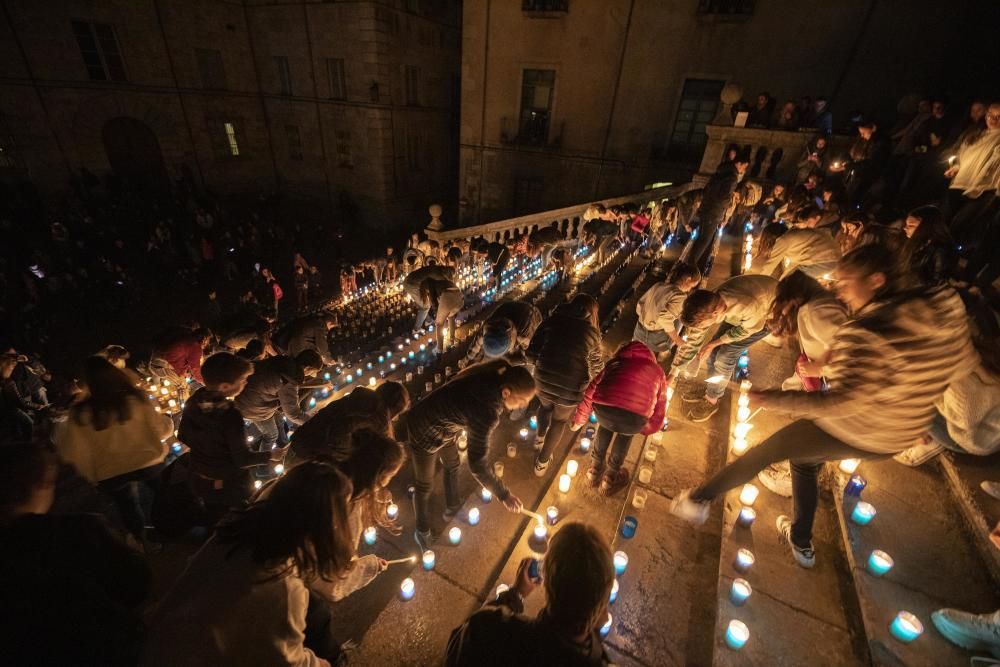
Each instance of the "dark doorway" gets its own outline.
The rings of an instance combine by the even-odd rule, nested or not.
[[[128,117],[118,117],[106,122],[102,132],[102,138],[112,170],[122,184],[130,189],[145,191],[164,191],[168,189],[169,183],[158,140],[152,130],[139,120]]]

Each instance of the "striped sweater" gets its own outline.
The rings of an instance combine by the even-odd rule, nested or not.
[[[830,349],[830,359],[823,368],[830,388],[827,392],[776,392],[768,395],[768,406],[813,419],[822,430],[856,448],[878,454],[894,454],[905,450],[926,432],[935,414],[935,403],[953,380],[966,376],[977,366],[978,358],[971,343],[965,310],[959,296],[948,287],[926,292],[909,292],[891,301],[871,304],[837,331]]]

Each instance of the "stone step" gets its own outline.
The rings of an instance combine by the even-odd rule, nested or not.
[[[989,534],[1000,521],[1000,500],[986,494],[979,485],[984,481],[1000,481],[1000,461],[995,456],[983,457],[947,452],[937,457],[935,461],[940,468],[957,506],[961,512],[978,551],[989,570],[995,584],[1000,586],[1000,550],[989,539]]]

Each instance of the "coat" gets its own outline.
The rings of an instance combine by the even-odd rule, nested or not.
[[[246,441],[243,418],[233,402],[218,392],[203,387],[187,400],[181,419],[178,434],[179,440],[191,449],[191,468],[200,475],[218,480],[233,480],[253,465],[265,465],[270,462],[271,451],[253,452]]]
[[[528,360],[535,364],[535,382],[539,397],[560,405],[575,405],[582,400],[584,391],[591,379],[599,373],[603,365],[603,357],[600,331],[591,324],[586,314],[568,302],[558,308],[554,314],[542,322],[529,344],[526,354]]]
[[[315,350],[327,364],[332,361],[329,347],[328,332],[325,320],[320,317],[303,317],[295,320],[278,337],[277,343],[283,347],[289,356],[294,358],[301,352],[307,350]]]
[[[618,408],[646,417],[648,421],[642,432],[645,436],[654,433],[662,426],[665,412],[667,385],[666,377],[651,350],[641,342],[633,341],[621,349],[608,363],[598,376],[591,381],[577,409],[574,423],[581,426],[586,422],[595,404]]]
[[[274,417],[280,409],[288,420],[298,425],[306,421],[307,417],[299,405],[298,393],[299,387],[304,381],[303,372],[293,358],[286,356],[276,356],[254,363],[254,371],[242,392],[235,399],[235,405],[245,419],[252,421],[265,421]]]
[[[349,394],[331,403],[319,411],[295,431],[291,444],[291,452],[298,458],[309,459],[334,450],[344,451],[342,447],[357,430],[370,429],[391,438],[393,433],[389,411],[377,393],[365,387],[357,387]]]

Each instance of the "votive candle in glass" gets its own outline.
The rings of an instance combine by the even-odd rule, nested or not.
[[[592,443],[590,437],[584,437],[580,439],[580,448],[583,453],[589,452]]]
[[[570,489],[571,483],[572,478],[567,474],[562,474],[559,479],[559,483],[558,487],[560,492],[564,493],[568,493]]]
[[[529,430],[526,428],[521,428],[519,431],[519,435],[522,440],[526,440],[527,439],[529,434]]]
[[[740,493],[739,498],[740,502],[745,506],[749,507],[753,505],[759,494],[759,489],[754,485],[750,483],[745,484]]]
[[[555,525],[558,519],[559,511],[556,506],[549,506],[546,511],[546,515],[550,524],[551,525]]]
[[[617,578],[615,578],[613,584],[610,594],[609,599],[609,603],[614,603],[618,596],[620,588],[619,583]]]
[[[578,472],[579,466],[579,462],[571,458],[567,463],[566,469],[566,473],[571,477],[575,477]]]
[[[410,578],[406,578],[401,582],[400,589],[402,599],[407,601],[413,598],[415,591],[415,586],[414,581]]]
[[[734,650],[740,650],[747,642],[750,636],[749,629],[746,624],[739,620],[734,619],[729,622],[725,636],[725,640],[728,647]]]
[[[875,576],[881,576],[888,572],[893,567],[894,563],[893,559],[885,552],[880,550],[873,550],[870,554],[867,562],[867,566],[870,573]]]
[[[736,570],[744,573],[750,570],[755,561],[754,554],[749,549],[741,548],[737,552],[734,564]]]
[[[610,632],[613,622],[613,616],[609,613],[606,621],[604,625],[600,629],[600,635],[602,638],[607,636]]]
[[[857,524],[863,526],[871,522],[876,513],[876,509],[870,503],[863,501],[859,501],[854,508],[851,515],[852,521]]]
[[[377,530],[374,526],[370,526],[364,529],[364,541],[367,545],[371,545],[375,544],[377,537]]]
[[[395,520],[397,518],[399,510],[398,506],[394,503],[389,503],[386,509],[386,513],[387,517],[391,520]]]
[[[532,415],[529,420],[529,424],[532,429],[537,429],[538,424],[537,421],[537,416]]]
[[[636,489],[633,495],[632,504],[636,509],[640,509],[644,508],[648,498],[647,492],[642,489]]]
[[[614,567],[617,575],[620,576],[624,573],[628,565],[629,559],[627,554],[623,551],[616,551],[613,556]]]
[[[746,406],[740,406],[737,411],[737,418],[738,422],[745,423],[749,418],[751,414],[750,408]]]
[[[840,461],[839,466],[840,471],[850,475],[854,474],[858,467],[860,463],[860,459],[845,459]]]
[[[535,525],[533,533],[535,538],[539,540],[544,540],[547,536],[547,529],[545,525],[539,523]]]
[[[510,458],[516,458],[517,454],[517,447],[515,443],[512,442],[507,445],[507,456]]]
[[[448,534],[449,542],[453,545],[458,545],[461,541],[462,536],[462,532],[460,528],[455,526],[450,529]]]
[[[738,522],[741,527],[749,527],[754,523],[756,516],[756,511],[750,507],[742,507],[738,516]]]
[[[430,570],[434,569],[436,558],[434,551],[428,549],[423,552],[422,557],[422,562],[424,570]]]
[[[907,611],[900,611],[891,623],[890,630],[891,634],[898,640],[904,643],[910,643],[921,635],[923,631],[923,626],[920,620],[913,614]]]
[[[644,466],[639,469],[639,473],[638,478],[641,483],[648,483],[651,481],[652,471],[652,467]]]
[[[737,606],[743,606],[752,593],[752,589],[748,581],[741,578],[737,578],[733,580],[730,591],[730,599],[733,604]]]
[[[480,493],[481,498],[484,503],[488,503],[491,502],[493,495],[491,491],[483,487]]]
[[[480,520],[480,511],[477,507],[472,507],[468,512],[467,518],[469,525],[477,525]]]

